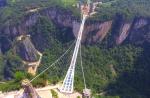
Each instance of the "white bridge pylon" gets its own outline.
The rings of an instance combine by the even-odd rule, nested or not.
[[[63,83],[62,87],[60,88],[60,92],[65,93],[73,93],[74,89],[74,77],[76,62],[77,58],[79,49],[81,43],[82,35],[84,29],[84,25],[87,17],[88,16],[83,14],[83,17],[82,22],[80,26],[80,29],[79,30],[77,39],[76,44],[74,50],[74,51],[70,65],[69,69],[68,70],[64,80]]]

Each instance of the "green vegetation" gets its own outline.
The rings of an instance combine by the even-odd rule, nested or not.
[[[77,96],[77,98],[80,98],[80,96]]]
[[[0,86],[0,91],[4,92],[8,92],[14,90],[19,90],[21,88],[20,83],[17,82],[17,83],[14,81],[8,81],[5,83],[1,83]]]
[[[139,56],[140,56],[143,50],[139,47],[137,47],[130,45],[125,45],[108,49],[95,45],[97,46],[83,46],[82,48],[83,54],[82,52],[83,60],[83,64],[85,71],[86,75],[85,75],[87,83],[87,87],[91,88],[94,94],[103,92],[103,90],[108,90],[106,89],[111,87],[112,86],[108,86],[112,83],[116,83],[116,80],[118,83],[118,78],[122,73],[136,70],[135,65]],[[36,35],[44,36],[42,35],[44,34],[48,35],[43,38],[46,39],[50,39],[50,42],[47,42],[47,44],[51,43],[50,44],[51,47],[48,47],[41,43],[42,47],[47,47],[47,48],[42,51],[44,51],[43,55],[44,54],[41,66],[40,65],[39,72],[40,72],[54,62],[67,48],[71,41],[67,42],[63,40],[63,36],[59,41],[60,37],[57,37],[61,35],[60,33],[69,32],[66,30],[62,32],[61,29],[56,30],[57,28],[56,26],[51,24],[49,21],[44,21],[46,20],[45,18],[41,18],[39,23],[34,27],[32,29],[36,32],[34,37],[32,38],[36,37],[37,39],[34,41],[38,41],[38,38],[40,41],[44,40],[39,39]],[[68,61],[70,60],[72,51],[70,51],[70,53],[58,64],[54,67],[47,71],[48,78],[49,82],[55,84],[60,81],[62,80],[65,75],[70,62]],[[79,62],[77,63],[75,79],[75,88],[76,90],[81,92],[84,87],[83,83],[81,70],[80,65],[80,59],[78,59]],[[48,28],[52,28],[52,27],[56,28],[53,30],[52,37],[50,31]],[[36,28],[40,29],[45,32],[37,32]],[[44,24],[42,25],[44,26],[40,26],[40,23]],[[112,71],[115,71],[116,75],[112,74],[115,73]],[[37,45],[39,49],[41,46]],[[113,67],[114,70],[112,70],[112,67]],[[124,92],[124,96],[126,96],[125,94]],[[111,66],[109,65],[113,65],[114,66]],[[61,42],[66,42],[64,43]],[[116,88],[118,87],[117,85]]]
[[[78,0],[41,0],[6,0],[8,1],[8,5],[5,7],[0,9],[0,27],[3,27],[5,22],[5,25],[7,25],[11,23],[12,25],[15,24],[21,23],[21,21],[22,17],[26,16],[30,10],[35,9],[41,10],[50,7],[57,6],[62,7],[62,8],[71,10],[74,14],[75,15],[80,17],[79,12],[74,6],[77,2]],[[123,14],[126,18],[127,20],[131,20],[134,16],[150,16],[150,14],[147,12],[150,10],[149,5],[150,7],[150,1],[148,0],[91,0],[94,1],[102,1],[103,3],[103,4],[99,6],[96,10],[98,11],[98,14],[94,15],[92,19],[93,20],[105,20],[112,19],[115,15],[117,13]]]
[[[37,9],[35,10],[38,10],[34,12],[38,12],[49,7],[54,7],[58,6],[62,8],[63,9],[67,9],[71,10],[74,14],[78,15],[78,13],[77,9],[72,5],[76,4],[76,0],[6,0],[8,1],[8,5],[7,6],[0,9],[0,30],[3,26],[12,25],[16,25],[21,23],[23,21],[21,21],[24,17],[30,13],[34,13],[29,11]]]
[[[21,87],[21,83],[19,83],[23,80],[21,79],[25,79],[25,74],[24,73],[19,71],[20,72],[16,72],[14,75],[14,79],[10,81],[5,82],[0,84],[0,91],[5,92],[6,92],[14,90],[19,90]]]
[[[95,15],[93,19],[98,20],[105,20],[112,19],[115,15],[117,13],[123,14],[126,18],[128,20],[130,20],[134,18],[134,16],[146,16],[144,17],[148,16],[146,17],[150,16],[150,14],[148,13],[150,9],[150,1],[148,0],[109,0],[108,2],[104,2],[102,5],[101,4],[97,10],[98,12],[99,13]]]
[[[51,90],[52,97],[54,98],[58,98],[58,96],[57,92],[56,92],[53,90]]]
[[[4,76],[4,60],[2,55],[0,55],[0,81],[4,79],[3,74]]]
[[[55,40],[57,31],[55,25],[45,17],[40,17],[37,22],[34,26],[30,27],[31,28],[29,32],[31,32],[31,36],[33,37],[33,42],[36,44],[34,45],[39,45],[39,44],[43,46],[39,47],[40,48],[44,47],[42,48],[46,49],[52,47],[53,45],[57,45],[55,42],[57,41]]]
[[[118,96],[97,96],[94,98],[121,98]]]
[[[98,94],[107,91],[109,96],[96,96],[96,98],[149,98],[149,82],[150,70],[149,63],[150,65],[149,48],[145,50],[140,47],[135,46],[127,44],[116,47],[110,48],[104,48],[102,44],[101,45],[97,44],[98,45],[92,45],[82,46],[82,50],[83,64],[85,72],[86,83],[88,88],[92,89],[93,94]],[[43,52],[43,57],[41,65],[38,70],[38,74],[39,73],[46,68],[56,60],[61,54],[65,52],[73,41],[74,37],[69,37],[72,30],[71,28],[59,27],[51,21],[42,15],[38,20],[35,25],[29,28],[29,32],[31,35],[32,40],[34,44],[39,50]],[[21,22],[21,19],[27,14],[30,9],[40,8],[40,10],[44,9],[50,6],[58,6],[64,9],[68,8],[73,11],[74,7],[71,6],[77,1],[75,0],[51,0],[47,1],[37,0],[9,0],[8,5],[0,10],[0,28],[11,23],[17,24]],[[99,13],[92,18],[96,20],[105,20],[112,19],[116,13],[121,13],[130,20],[133,16],[137,15],[144,16],[149,16],[149,4],[150,4],[149,0],[106,0],[109,2],[106,2],[97,9]],[[6,91],[15,90],[20,88],[20,81],[26,78],[31,79],[34,77],[24,72],[23,69],[24,68],[20,58],[10,49],[6,54],[0,56],[0,80],[4,80],[4,78],[12,80],[0,85],[0,91]],[[71,50],[55,67],[53,67],[34,81],[33,82],[33,86],[38,87],[45,86],[48,79],[49,83],[55,84],[63,79],[69,66],[70,61],[72,54]],[[81,92],[84,87],[83,82],[80,64],[80,59],[78,59],[75,76],[75,89],[80,92]],[[51,91],[54,97],[57,98],[57,92]],[[68,37],[65,36],[69,35]]]
[[[16,71],[23,70],[23,64],[20,57],[16,55],[13,51],[14,50],[9,50],[5,56],[6,62],[4,68],[4,73],[5,77],[12,78],[14,78],[15,74]]]
[[[24,78],[25,80],[25,74],[19,71],[20,72],[16,72],[15,74],[15,78],[16,82],[19,82],[23,80]]]
[[[14,77],[11,81],[5,81],[4,83],[0,83],[0,91],[5,92],[11,91],[14,90],[19,90],[21,87],[21,82],[23,79],[27,79],[31,80],[33,77],[32,75],[23,71],[18,71],[14,74],[13,78]],[[39,78],[32,82],[32,85],[35,87],[43,87],[47,85],[47,78],[48,78],[47,74],[44,74],[39,77]]]
[[[116,47],[108,49],[102,47],[94,46],[83,46],[82,48],[83,54],[82,52],[83,60],[83,67],[84,65],[86,75],[85,75],[87,83],[87,86],[92,89],[93,93],[100,93],[107,88],[111,88],[109,87],[110,83],[115,83],[120,75],[121,74],[125,72],[131,71],[135,70],[135,64],[138,58],[142,52],[143,51],[140,47],[136,47],[131,45],[124,45],[122,46]],[[51,46],[54,48],[48,47],[49,48],[43,50],[44,52],[43,61],[42,59],[42,64],[39,69],[39,72],[46,68],[62,54],[67,48],[71,41],[67,42],[63,41],[63,36],[59,41],[60,37],[57,37],[61,35],[60,33],[69,32],[66,30],[62,32],[61,30],[62,29],[54,30],[52,35],[46,30],[50,30],[46,27],[52,28],[53,26],[57,29],[57,27],[56,27],[47,21],[45,21],[45,18],[40,19],[40,20],[45,22],[40,22],[44,25],[43,26],[39,26],[40,23],[36,24],[36,27],[35,27],[31,29],[35,29],[38,28],[45,32],[38,32],[36,33],[40,35],[43,34],[48,33],[47,37],[44,38],[47,39],[51,39]],[[64,59],[49,70],[47,72],[49,82],[54,84],[62,80],[65,75],[70,62],[68,61],[70,60],[72,51],[70,51],[70,53]],[[81,92],[84,87],[83,83],[81,70],[79,61],[77,64],[75,76],[75,88],[76,90]],[[116,75],[112,74],[115,72],[112,72],[115,71]],[[40,48],[42,46],[36,45]],[[111,66],[109,65],[113,65],[113,70]],[[39,37],[34,36],[37,38],[38,38]],[[44,46],[42,47],[46,47],[48,46]],[[49,43],[50,42],[46,43],[49,44]],[[77,60],[80,61],[80,59]],[[35,40],[38,41],[37,39]],[[64,42],[66,43],[61,43]],[[67,43],[68,45],[65,44]],[[125,97],[125,92],[124,95]]]
[[[87,86],[88,85],[91,88],[93,88],[93,91],[97,93],[101,92],[104,88],[106,88],[109,83],[115,81],[115,78],[117,77],[114,77],[112,67],[111,69],[110,65],[113,65],[114,69],[118,75],[122,70],[122,72],[130,69],[131,71],[133,68],[133,64],[134,66],[135,61],[141,52],[141,50],[140,48],[136,48],[132,46],[128,46],[128,45],[126,46],[121,46],[121,49],[120,47],[109,49],[111,50],[101,49],[97,46],[93,47],[87,47],[83,48],[83,63],[85,68],[86,78],[88,82]]]
[[[87,86],[88,88],[92,89],[92,90],[94,94],[98,93],[98,94],[104,91],[108,91],[112,96],[124,96],[123,98],[130,97],[128,97],[128,93],[131,97],[132,98],[136,98],[134,94],[137,94],[139,87],[137,90],[133,87],[126,86],[128,85],[128,78],[126,78],[126,83],[123,76],[122,78],[122,74],[125,73],[131,77],[133,78],[133,76],[129,73],[134,72],[140,70],[135,67],[138,59],[143,51],[140,47],[136,47],[132,45],[124,45],[108,49],[101,47],[97,45],[89,46],[84,46],[83,44],[82,49],[83,64],[86,75],[85,73],[85,75]],[[63,28],[63,31],[60,27],[58,30],[58,27],[46,18],[44,17],[40,17],[35,26],[31,27],[30,30],[32,37],[34,43],[38,49],[43,51],[43,57],[41,66],[39,68],[38,73],[39,73],[44,69],[48,67],[53,62],[65,51],[72,42],[72,37],[71,40],[66,41],[66,36],[61,36],[63,35],[67,32],[71,31],[67,28]],[[71,57],[72,55],[72,51],[70,51],[65,57],[64,59],[49,70],[43,75],[39,78],[32,82],[34,86],[38,87],[45,86],[46,84],[46,80],[48,79],[50,83],[55,84],[63,79],[69,66]],[[10,90],[19,89],[20,87],[20,81],[25,78],[31,79],[33,78],[31,75],[18,72],[15,74],[13,73],[17,71],[18,66],[23,65],[18,62],[19,58],[16,62],[17,57],[13,57],[16,56],[11,54],[14,52],[7,52],[7,57],[9,64],[5,66],[13,76],[10,77],[14,78],[14,80],[5,84],[7,86],[5,86],[0,90],[4,91],[8,91]],[[80,63],[80,59],[78,59],[75,76],[75,89],[80,92],[82,92],[83,87],[84,88],[81,70]],[[12,87],[12,88],[8,86],[10,82],[11,86],[15,86],[16,88]],[[136,87],[140,84],[138,83],[134,85]],[[123,91],[120,95],[119,91]],[[132,78],[129,78],[130,82]],[[115,75],[113,74],[116,73]],[[141,96],[143,95],[138,95]]]

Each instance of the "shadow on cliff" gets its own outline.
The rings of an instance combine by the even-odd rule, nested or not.
[[[139,57],[135,64],[134,68],[132,70],[124,72],[120,75],[118,77],[115,82],[108,85],[107,91],[109,91],[108,94],[109,95],[116,96],[120,96],[120,98],[149,98],[150,94],[149,91],[150,93],[150,65],[149,67],[150,61],[150,43],[145,43],[144,48],[143,54]]]
[[[5,53],[11,48],[11,44],[12,44],[11,40],[9,40],[9,38],[5,36],[2,36],[1,34],[0,39],[0,52]]]

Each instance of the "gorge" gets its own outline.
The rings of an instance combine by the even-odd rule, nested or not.
[[[85,68],[87,82],[87,86],[91,88],[93,93],[96,95],[106,92],[108,92],[103,95],[110,96],[120,96],[118,97],[109,97],[112,98],[149,98],[150,69],[149,65],[150,61],[150,16],[142,15],[135,14],[131,19],[127,19],[126,15],[120,12],[116,12],[110,19],[100,19],[100,17],[95,21],[95,16],[89,18],[86,22],[83,34],[82,42],[83,60],[83,65]],[[56,5],[50,5],[47,7],[41,7],[35,4],[29,3],[25,4],[25,9],[17,11],[10,12],[10,8],[15,6],[8,3],[9,8],[2,7],[6,10],[0,9],[0,56],[0,80],[3,81],[14,80],[15,81],[17,89],[19,88],[18,83],[19,79],[16,84],[16,72],[20,71],[26,73],[24,70],[25,67],[22,61],[31,62],[35,62],[39,59],[39,55],[37,51],[41,52],[43,55],[40,65],[36,71],[39,73],[50,64],[66,50],[72,42],[76,39],[80,24],[80,16],[76,13],[72,9]],[[38,87],[37,81],[41,84],[45,82],[41,79],[48,79],[50,83],[54,84],[62,80],[68,67],[68,63],[70,59],[70,54],[56,67],[49,71],[32,84],[36,87]],[[80,80],[81,72],[80,68],[77,63],[77,70],[75,78],[75,89],[80,92],[81,92],[83,85],[81,78]],[[26,37],[21,40],[21,42],[16,41],[17,37],[22,36],[26,36],[30,34],[30,38]],[[0,1],[0,6],[5,6]],[[20,15],[21,11],[25,12]],[[127,8],[124,12],[128,12]],[[1,89],[6,91],[9,89]],[[104,18],[109,17],[104,15]],[[113,3],[117,5],[119,3]],[[148,1],[144,1],[149,3],[150,2]],[[31,78],[28,74],[27,76]],[[17,6],[20,4],[19,2]],[[32,5],[30,8],[30,4]]]

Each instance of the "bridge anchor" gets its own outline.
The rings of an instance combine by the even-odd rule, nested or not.
[[[86,88],[84,89],[83,90],[83,95],[82,93],[83,98],[91,98],[91,90]]]
[[[32,85],[28,79],[24,79],[21,84],[21,85],[24,89],[24,91],[20,96],[20,94],[15,96],[15,98],[41,98],[38,94],[36,90],[34,89]]]

